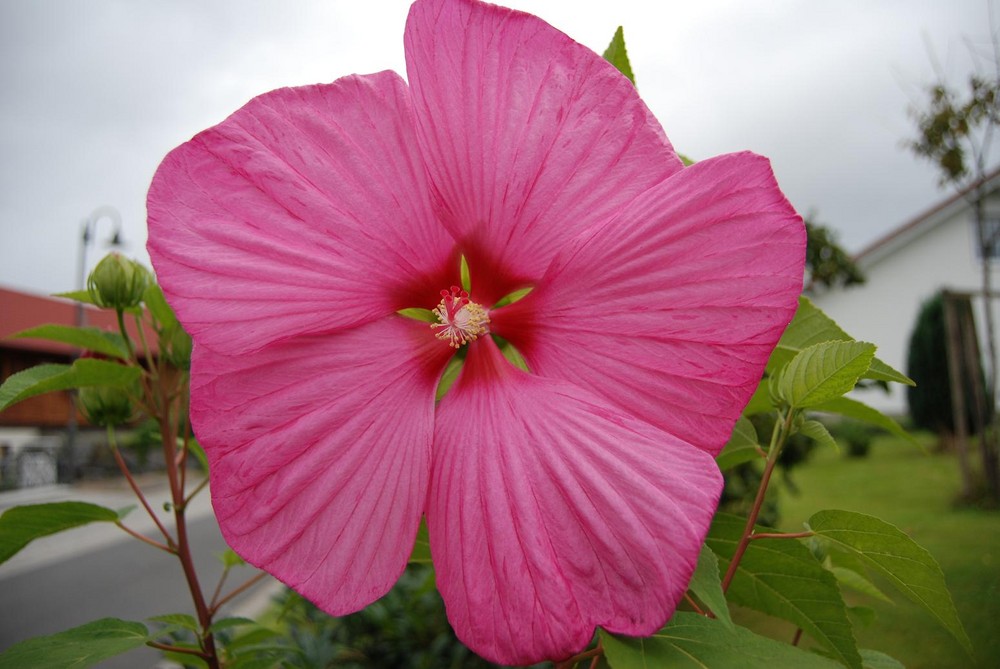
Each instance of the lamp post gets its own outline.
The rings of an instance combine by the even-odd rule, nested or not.
[[[86,290],[87,266],[87,251],[92,244],[96,245],[96,236],[98,223],[106,218],[112,224],[112,234],[107,243],[111,247],[123,246],[121,231],[121,216],[117,209],[107,205],[96,208],[86,219],[82,220],[78,259],[77,290]],[[67,427],[66,455],[68,463],[68,477],[71,482],[77,478],[76,446],[78,427],[75,397],[75,391],[71,391],[71,403]],[[76,307],[76,327],[86,326],[86,314],[85,305],[77,300]]]

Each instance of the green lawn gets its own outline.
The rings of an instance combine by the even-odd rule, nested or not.
[[[803,522],[820,509],[843,509],[871,514],[897,526],[937,558],[977,654],[973,663],[949,634],[921,609],[898,596],[887,583],[883,589],[897,602],[894,606],[861,596],[849,603],[875,608],[878,617],[870,627],[856,630],[859,646],[883,651],[903,662],[910,669],[940,669],[978,667],[985,669],[1000,667],[1000,512],[956,508],[953,504],[959,485],[957,465],[951,456],[927,453],[901,440],[886,437],[876,441],[868,458],[853,459],[826,449],[817,449],[809,461],[793,471],[793,480],[802,492],[799,497],[781,489],[782,528],[801,531]]]

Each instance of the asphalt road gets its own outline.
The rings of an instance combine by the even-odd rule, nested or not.
[[[27,638],[55,633],[104,617],[144,622],[151,616],[174,613],[195,614],[189,592],[178,559],[130,537],[108,523],[77,529],[37,540],[0,568],[0,652]],[[188,526],[197,571],[203,592],[210,598],[222,571],[222,565],[216,556],[227,549],[204,495],[201,508],[189,521]],[[103,669],[152,669],[161,659],[159,652],[143,646],[97,665]],[[267,606],[267,585],[254,589],[264,596],[260,602],[247,602],[254,597],[254,590],[228,605],[222,615],[256,615],[246,607]],[[55,501],[63,496],[81,499],[80,490],[63,487],[41,499],[32,499],[18,503]],[[257,573],[249,567],[239,567],[230,572],[227,591]],[[109,507],[118,508],[117,498],[105,497]],[[152,527],[139,527],[153,537]],[[138,521],[142,514],[133,512]]]

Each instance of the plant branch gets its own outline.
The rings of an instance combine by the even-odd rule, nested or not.
[[[202,658],[208,660],[208,655],[204,652],[197,649],[174,646],[150,640],[146,641],[146,645],[163,651],[194,655]]]
[[[260,572],[251,578],[222,598],[213,604],[210,610],[212,616],[223,606],[239,595],[255,585],[268,575],[264,572]]]
[[[156,548],[172,554],[176,554],[176,550],[166,545],[149,538],[134,530],[126,526],[119,520],[115,521],[115,525],[133,537]]]
[[[790,432],[794,413],[793,409],[789,408],[783,419],[776,422],[768,452],[768,456],[760,484],[741,539],[732,558],[722,583],[723,592],[727,591],[736,573],[739,563],[748,547],[762,506],[765,499],[768,485],[781,450]]]
[[[555,669],[571,669],[579,662],[591,658],[597,658],[603,655],[603,649],[599,644],[596,648],[585,651],[573,656],[566,660],[555,665]]]
[[[147,499],[139,487],[120,453],[115,436],[114,429],[110,424],[107,428],[107,433],[110,446],[117,465],[126,480],[136,496],[165,539],[169,548],[172,552],[177,548],[173,538],[150,505]]]

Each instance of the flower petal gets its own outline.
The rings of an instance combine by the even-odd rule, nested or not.
[[[491,302],[524,283],[533,283],[541,277],[555,253],[577,233],[614,215],[635,196],[681,168],[681,164],[655,118],[640,99],[633,85],[605,60],[534,16],[476,1],[418,0],[411,8],[404,38],[408,77],[413,95],[419,141],[430,175],[440,217],[468,255],[476,294]]]
[[[227,357],[196,345],[192,381],[192,423],[209,458],[213,504],[227,543],[248,561],[266,570],[334,615],[358,610],[386,593],[406,565],[424,507],[429,471],[435,385],[449,351],[418,323],[394,316],[338,334],[283,341],[249,356]]]
[[[570,381],[598,393],[611,403],[715,455],[725,443],[736,420],[760,380],[764,366],[776,342],[794,314],[803,279],[805,232],[801,220],[779,190],[766,158],[743,152],[700,162],[640,197],[615,221],[577,240],[556,259],[541,285],[521,301],[492,313],[492,329],[516,345],[534,373]]]
[[[417,152],[407,85],[391,71],[373,75],[347,77],[328,85],[278,89],[256,98],[224,121],[171,152],[157,170],[148,197],[150,255],[165,293],[196,342],[227,354],[239,354],[291,335],[330,331],[374,320],[404,307],[434,306],[437,290],[458,280],[454,243],[431,213],[424,170]]]
[[[440,404],[435,433],[433,472],[427,514],[433,560],[449,618],[460,639],[479,654],[497,663],[518,665],[566,657],[587,645],[597,625],[618,633],[647,636],[664,625],[687,586],[721,491],[721,475],[709,455],[613,408],[598,397],[567,383],[526,374],[508,365],[489,337],[471,345],[461,378]]]

